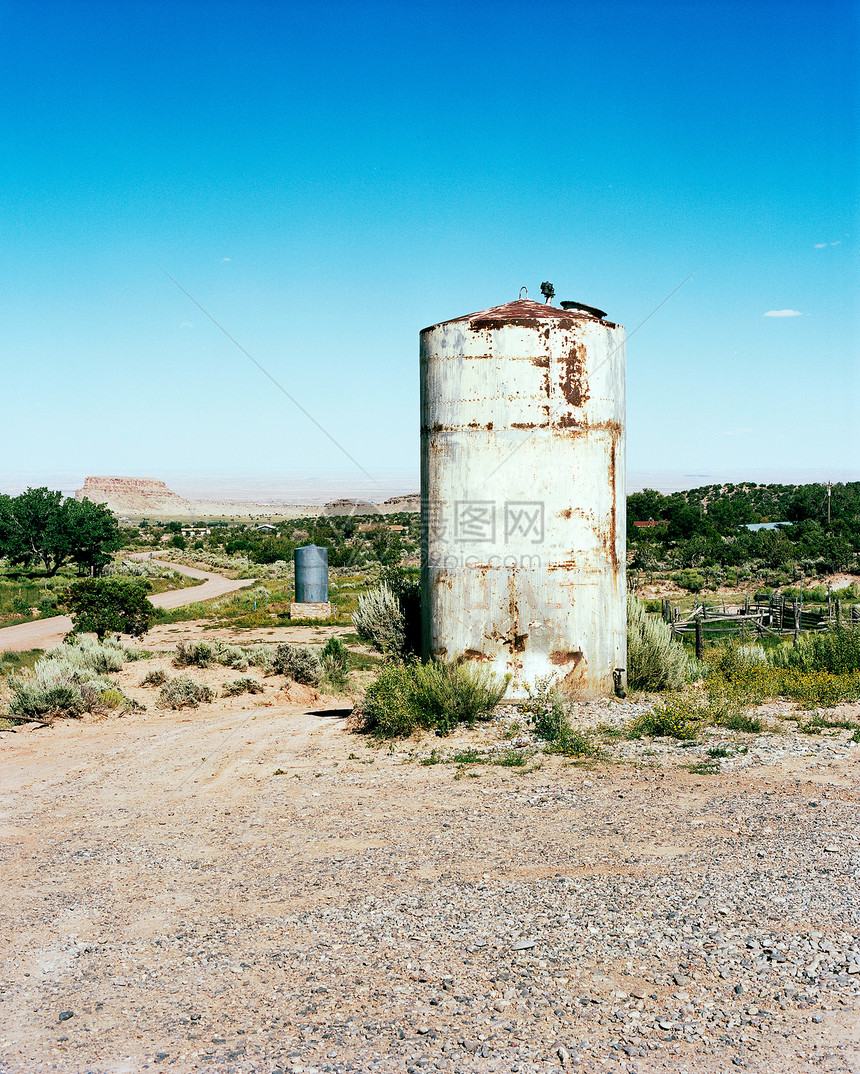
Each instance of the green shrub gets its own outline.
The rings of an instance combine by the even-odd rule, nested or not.
[[[783,644],[772,652],[771,659],[774,666],[810,672],[827,672],[838,675],[860,670],[860,627],[845,626],[822,633],[807,633],[800,636],[796,647],[790,644]]]
[[[146,633],[156,612],[147,595],[147,582],[115,578],[88,578],[72,583],[67,591],[66,600],[76,631],[83,633],[96,633],[100,640],[109,632],[132,634],[139,637]]]
[[[302,685],[315,687],[319,686],[322,678],[323,670],[319,657],[309,648],[282,643],[276,647],[273,654],[272,667],[274,673],[283,675]]]
[[[706,582],[706,578],[698,571],[691,568],[675,572],[674,579],[677,584],[691,592],[699,592],[705,588]]]
[[[673,639],[670,626],[661,619],[646,614],[643,605],[632,595],[627,596],[627,681],[630,688],[645,690],[679,690],[689,678],[690,670],[689,661],[682,645]]]
[[[470,725],[480,719],[488,719],[504,695],[509,679],[502,679],[486,667],[467,662],[445,663],[437,660],[415,666],[413,670],[415,703],[422,716],[422,725],[434,727],[439,733],[446,734],[463,721]]]
[[[375,681],[368,686],[359,708],[364,730],[371,732],[380,738],[394,738],[407,737],[415,731],[420,717],[414,701],[414,677],[410,668],[402,664],[392,664],[383,668]]]
[[[159,695],[159,704],[163,707],[169,707],[173,709],[180,709],[186,707],[195,707],[201,703],[211,702],[214,697],[213,691],[207,686],[197,683],[188,676],[178,676],[163,683]]]
[[[237,696],[245,693],[256,694],[263,693],[264,687],[260,681],[247,675],[225,683],[222,688],[223,696]]]
[[[325,686],[335,690],[342,690],[348,684],[349,652],[346,646],[339,638],[330,637],[321,651],[320,658]]]
[[[153,669],[145,675],[141,682],[141,686],[160,686],[167,681],[167,673],[162,669]]]

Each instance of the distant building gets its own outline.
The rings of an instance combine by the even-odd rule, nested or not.
[[[651,519],[647,521],[635,521],[634,526],[638,528],[654,528],[668,524],[666,520],[655,520]]]

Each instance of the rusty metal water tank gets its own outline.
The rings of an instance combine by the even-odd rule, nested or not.
[[[625,507],[625,331],[592,307],[559,308],[525,299],[424,328],[421,334],[422,636],[423,656],[480,661],[511,677],[508,697],[523,698],[528,684],[550,676],[567,695],[585,698],[604,696],[624,687],[626,660]]]

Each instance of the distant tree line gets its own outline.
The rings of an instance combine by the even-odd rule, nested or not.
[[[627,496],[628,564],[635,569],[652,570],[659,566],[674,568],[743,567],[788,574],[798,571],[819,574],[860,569],[860,482],[832,485],[829,497],[826,485],[712,485],[667,495],[649,489]],[[751,531],[745,527],[760,522],[790,522],[778,529]],[[653,521],[661,525],[641,527],[635,523]]]

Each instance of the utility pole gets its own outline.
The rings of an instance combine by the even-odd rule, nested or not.
[[[829,527],[831,520],[831,497],[832,483],[827,481],[826,485],[827,491],[827,522]]]

